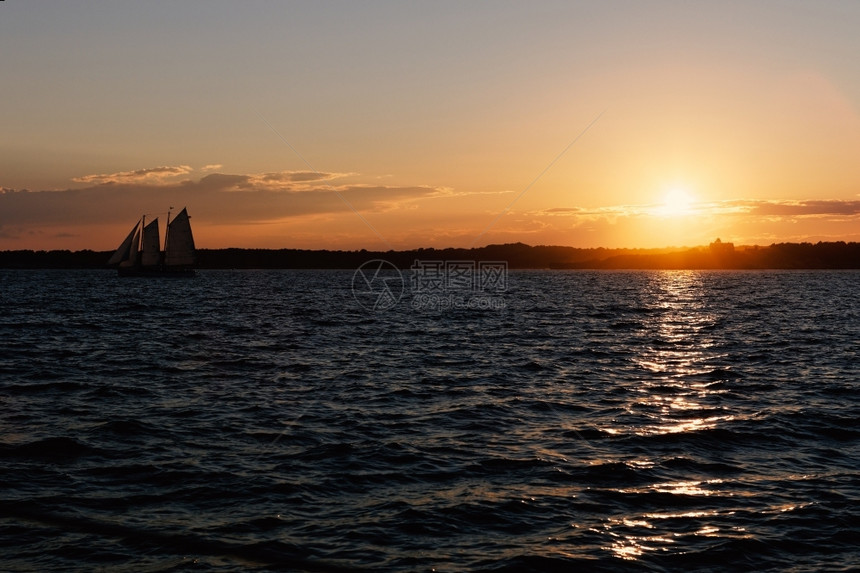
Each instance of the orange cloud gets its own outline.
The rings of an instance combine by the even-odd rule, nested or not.
[[[64,223],[85,224],[103,224],[145,213],[156,213],[170,205],[188,206],[190,211],[212,223],[257,223],[313,214],[348,212],[353,209],[363,212],[380,212],[389,210],[400,203],[445,193],[446,189],[427,186],[392,186],[355,184],[332,187],[326,182],[346,175],[341,173],[285,172],[257,174],[232,174],[212,173],[196,181],[166,182],[151,174],[187,174],[184,166],[177,168],[162,167],[115,174],[77,178],[97,183],[88,187],[61,191],[16,191],[4,188],[0,198],[0,225],[31,225]]]
[[[844,200],[807,200],[803,201],[793,200],[729,200],[725,201],[690,204],[689,216],[744,215],[755,217],[820,217],[860,215],[860,201]],[[655,215],[660,205],[655,204],[644,204],[640,205],[620,205],[589,209],[578,207],[556,207],[528,213],[532,215],[572,217],[632,216]]]
[[[249,174],[244,176],[244,181],[236,181],[236,191],[258,190],[287,191],[301,191],[315,188],[321,183],[325,186],[329,186],[326,182],[357,175],[353,173],[340,173],[305,171],[282,171],[257,174]]]
[[[194,170],[185,164],[178,166],[164,166],[120,172],[109,174],[95,174],[80,176],[72,180],[79,183],[100,184],[133,183],[148,182],[160,182],[172,178],[190,173]]]

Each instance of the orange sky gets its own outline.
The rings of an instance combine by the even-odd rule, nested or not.
[[[438,3],[289,3],[186,2],[179,4],[94,2],[89,8],[34,2],[0,2],[0,77],[5,79],[0,125],[0,249],[113,249],[143,212],[164,217],[169,206],[189,208],[198,247],[393,249],[479,245],[516,241],[586,247],[651,247],[705,244],[716,238],[741,244],[860,239],[860,75],[856,74],[860,4],[850,1],[817,2],[774,2]]]

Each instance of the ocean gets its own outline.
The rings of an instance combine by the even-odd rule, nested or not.
[[[419,276],[371,265],[364,271],[202,271],[193,279],[119,279],[112,271],[0,270],[0,571],[726,571],[836,571],[860,568],[860,271],[795,271],[495,271],[488,286],[467,273],[434,283],[430,266]]]

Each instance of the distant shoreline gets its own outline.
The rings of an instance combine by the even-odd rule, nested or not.
[[[355,269],[371,259],[383,259],[402,269],[408,269],[417,261],[505,261],[509,269],[591,269],[624,270],[702,270],[715,269],[738,270],[791,269],[860,269],[860,242],[781,243],[764,246],[735,246],[718,240],[707,246],[688,248],[646,249],[614,249],[598,248],[586,249],[558,246],[531,246],[521,243],[493,245],[478,248],[416,249],[400,251],[349,251],[286,249],[201,249],[197,251],[199,269]],[[106,262],[113,251],[79,251],[57,250],[47,251],[18,250],[0,252],[0,269],[90,269],[107,268]]]

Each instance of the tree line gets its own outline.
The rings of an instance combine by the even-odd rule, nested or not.
[[[557,246],[531,246],[521,243],[494,245],[470,249],[451,248],[443,249],[426,248],[400,251],[272,249],[201,249],[197,251],[198,269],[355,269],[371,259],[383,259],[402,269],[409,269],[416,260],[463,261],[505,261],[510,269],[846,269],[860,269],[860,242],[779,243],[766,246],[736,247],[718,240],[708,246],[689,248],[657,249],[631,249],[581,248]],[[104,269],[112,251],[16,250],[0,252],[0,268],[59,269]]]

